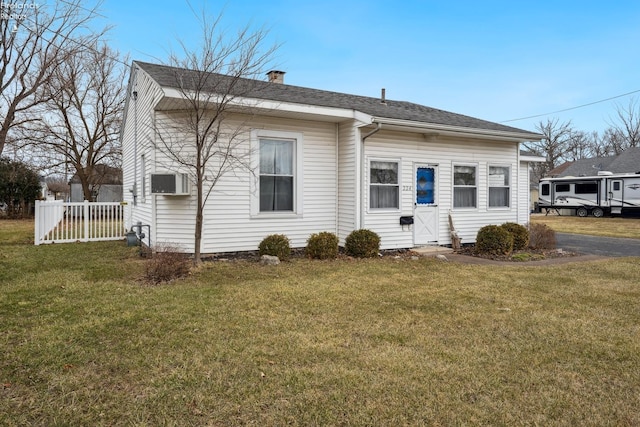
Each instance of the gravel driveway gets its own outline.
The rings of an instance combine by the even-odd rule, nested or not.
[[[615,238],[563,233],[556,233],[557,247],[570,251],[585,254],[614,257],[635,256],[640,256],[640,239]]]

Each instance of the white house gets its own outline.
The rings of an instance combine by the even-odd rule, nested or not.
[[[205,209],[201,252],[208,253],[254,250],[265,236],[276,233],[288,235],[293,247],[304,247],[310,234],[325,231],[337,233],[342,245],[350,231],[365,228],[380,234],[382,249],[409,248],[432,244],[450,246],[449,214],[464,244],[474,242],[478,229],[484,225],[508,222],[527,223],[529,219],[529,162],[543,159],[521,155],[520,143],[543,138],[540,134],[407,102],[380,99],[286,85],[277,71],[269,81],[253,82],[257,88],[252,96],[254,115],[249,117],[240,112],[226,119],[247,125],[247,137],[243,147],[251,158],[252,170],[238,170],[226,175],[217,183]],[[128,203],[127,228],[140,223],[150,226],[151,244],[167,243],[193,253],[196,199],[194,186],[184,182],[180,166],[168,166],[163,154],[154,148],[157,127],[181,114],[182,103],[178,83],[191,71],[135,61],[132,66],[122,132],[124,200]],[[153,177],[155,185],[176,184],[170,174],[176,174],[178,191],[186,190],[184,195],[155,194],[150,186]],[[189,135],[184,134],[184,144],[190,144]]]

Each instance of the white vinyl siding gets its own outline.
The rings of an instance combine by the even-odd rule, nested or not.
[[[512,185],[511,207],[502,209],[488,209],[488,165],[502,165],[510,167],[512,183],[518,182],[513,172],[517,171],[518,145],[514,143],[444,137],[432,138],[428,141],[420,134],[393,132],[383,130],[367,139],[364,147],[366,159],[377,158],[384,158],[391,153],[399,159],[401,171],[413,171],[415,164],[438,164],[437,201],[439,212],[438,223],[439,235],[438,244],[451,245],[448,216],[451,211],[454,224],[464,244],[474,242],[478,229],[485,225],[518,221],[518,215],[516,208],[520,203],[517,199],[517,192]],[[415,182],[413,173],[402,173],[400,185],[400,207],[398,211],[385,213],[373,212],[366,214],[361,228],[371,229],[381,236],[381,249],[409,248],[413,246],[413,229],[399,225],[399,216],[413,215]],[[475,165],[477,169],[477,209],[453,209],[453,165],[464,164]],[[366,206],[370,203],[366,194],[362,197]]]
[[[147,177],[146,170],[146,156],[143,154],[140,159],[140,183],[141,181],[140,188],[140,203],[146,203],[147,186],[146,181]]]
[[[296,167],[298,171],[296,187],[296,212],[259,212],[259,156],[252,149],[251,129],[247,130],[246,140],[237,148],[253,156],[251,170],[239,168],[223,176],[216,184],[205,207],[201,250],[203,254],[214,253],[257,250],[260,241],[269,234],[284,234],[289,238],[292,247],[304,247],[310,234],[325,231],[336,232],[336,190],[337,186],[336,153],[336,128],[333,123],[259,117],[250,122],[256,135],[300,141]],[[158,241],[176,241],[184,251],[193,251],[196,199],[195,195],[181,197],[155,196]],[[230,118],[229,125],[239,125],[247,122],[247,117]]]
[[[515,184],[511,187],[516,188],[518,193],[517,197],[512,196],[513,203],[517,203],[518,215],[517,222],[522,225],[526,225],[530,219],[530,212],[532,208],[531,194],[529,174],[529,166],[528,162],[521,162],[519,166],[517,184]]]
[[[153,143],[153,131],[154,105],[162,97],[162,90],[143,70],[137,70],[127,89],[129,93],[137,92],[137,101],[130,95],[126,108],[122,131],[123,185],[123,201],[126,202],[125,227],[129,229],[139,222],[153,227],[153,207],[148,198],[142,204],[143,192],[142,184],[143,170],[147,175],[154,157],[152,151]],[[145,158],[145,168],[140,164],[143,154]],[[156,237],[152,231],[152,245]]]
[[[357,228],[358,219],[359,217],[357,205],[359,198],[359,181],[357,172],[358,168],[356,150],[361,145],[357,142],[356,133],[356,129],[352,120],[338,124],[338,147],[337,151],[338,159],[338,182],[337,195],[338,215],[337,234],[342,245],[349,233]]]

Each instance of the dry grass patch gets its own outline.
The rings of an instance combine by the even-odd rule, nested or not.
[[[592,235],[597,236],[610,237],[633,238],[640,239],[640,219],[634,218],[607,217],[601,218],[589,217],[565,216],[551,215],[546,216],[544,215],[531,215],[531,223],[541,223],[547,225],[557,232]]]

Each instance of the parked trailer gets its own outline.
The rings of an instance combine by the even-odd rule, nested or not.
[[[605,215],[640,216],[640,174],[614,174],[610,172],[600,172],[595,176],[548,178],[541,179],[539,183],[539,196],[538,205],[540,209],[544,209],[548,212],[552,209],[557,210],[564,209],[575,210],[576,215],[582,217],[590,215],[601,217]]]

